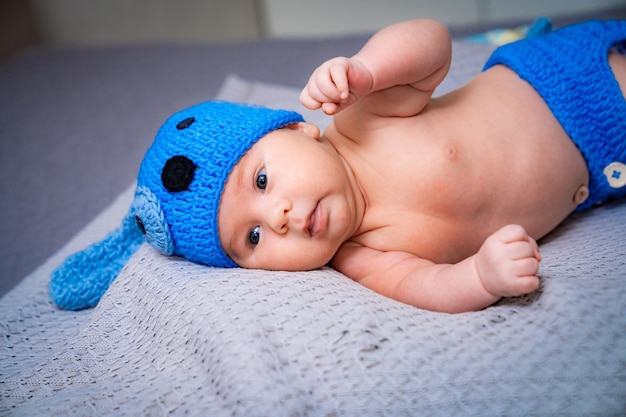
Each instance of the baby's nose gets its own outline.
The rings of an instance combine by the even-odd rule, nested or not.
[[[273,231],[280,234],[283,234],[287,232],[289,228],[289,213],[291,210],[292,206],[288,199],[281,198],[276,200],[275,200],[270,208],[270,213],[268,222]]]

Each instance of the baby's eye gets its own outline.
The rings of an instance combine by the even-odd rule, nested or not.
[[[256,185],[259,189],[263,190],[266,189],[267,185],[267,175],[264,168],[258,174],[256,178]]]
[[[259,243],[260,239],[260,226],[255,226],[249,233],[248,238],[248,242],[251,246],[255,246]]]

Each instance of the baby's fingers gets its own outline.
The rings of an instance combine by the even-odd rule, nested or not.
[[[308,84],[301,92],[300,97],[300,101],[303,106],[311,110],[315,110],[320,108],[322,104],[320,101],[312,97],[309,91],[309,89]]]
[[[531,237],[529,240],[524,242],[515,242],[508,245],[508,249],[509,255],[512,261],[510,264],[510,269],[507,274],[511,277],[511,280],[507,296],[517,296],[535,291],[539,285],[539,280],[538,276],[541,257],[538,251],[536,242]]]
[[[336,113],[340,110],[340,103],[341,99],[338,92],[332,93],[332,91],[326,94],[319,89],[317,85],[306,86],[301,93],[300,100],[303,106],[312,110],[316,110],[321,107],[324,112],[329,115],[332,115]]]
[[[320,102],[324,103],[326,102],[337,103],[341,102],[342,92],[347,96],[347,78],[345,72],[335,67],[330,67],[328,68],[320,69],[313,75],[314,79],[313,82],[309,84],[309,93],[312,97]]]
[[[506,257],[512,260],[532,259],[538,263],[541,259],[536,242],[531,238],[529,238],[529,241],[522,241],[514,242],[506,244]]]
[[[537,290],[540,285],[540,281],[537,275],[529,275],[527,276],[518,277],[515,281],[510,283],[507,293],[503,294],[503,296],[513,297],[517,297],[522,295],[531,293]]]
[[[301,103],[306,107],[313,110],[320,108],[326,103],[339,103],[339,94],[329,78],[321,78],[315,74],[314,74],[309,82],[302,91],[300,97]]]
[[[340,106],[334,103],[333,103],[327,102],[329,103],[323,103],[321,107],[324,113],[331,116],[334,115],[340,111]]]
[[[316,69],[311,76],[306,87],[309,95],[314,99],[320,102],[340,102],[342,97],[347,98],[349,93],[348,72],[350,65],[350,59],[342,57],[337,57],[326,62]]]
[[[347,71],[345,67],[337,66],[332,66],[330,69],[330,75],[333,86],[329,89],[329,93],[332,93],[337,102],[346,102],[349,97],[349,84],[348,80]]]
[[[509,255],[513,259],[517,259],[525,257],[533,257],[540,261],[542,261],[537,242],[531,237],[527,233],[523,227],[518,225],[506,225],[495,233],[501,241],[508,246],[510,251]]]

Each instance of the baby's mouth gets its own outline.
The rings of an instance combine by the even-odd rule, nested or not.
[[[307,229],[310,236],[313,237],[318,234],[323,226],[322,222],[321,213],[321,209],[319,201],[314,208],[310,216],[309,216]]]

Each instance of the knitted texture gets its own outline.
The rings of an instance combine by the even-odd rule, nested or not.
[[[218,212],[222,191],[230,173],[235,165],[251,146],[268,133],[289,124],[304,121],[297,112],[223,102],[206,102],[179,112],[170,117],[159,130],[153,144],[146,153],[139,172],[136,198],[133,207],[138,223],[146,235],[146,241],[163,253],[178,255],[195,262],[217,267],[236,267],[235,263],[223,252],[218,233]]]
[[[606,58],[610,49],[617,42],[626,40],[626,21],[592,21],[566,27],[543,36],[539,36],[505,45],[496,50],[485,65],[484,70],[498,64],[503,64],[515,71],[520,77],[531,84],[543,98],[566,132],[576,144],[585,158],[590,175],[589,198],[576,209],[580,210],[609,199],[626,196],[626,187],[616,188],[611,186],[604,171],[612,163],[626,164],[626,102]],[[613,175],[626,175],[626,171]]]
[[[117,276],[130,257],[137,249],[143,241],[143,237],[135,224],[134,216],[129,213],[124,219],[121,226],[112,232],[104,239],[69,257],[52,274],[49,288],[49,292],[52,299],[59,307],[70,310],[79,310],[95,306]]]

